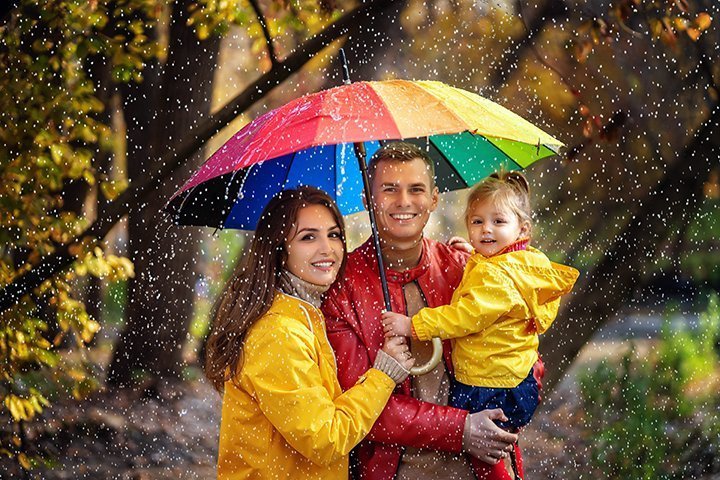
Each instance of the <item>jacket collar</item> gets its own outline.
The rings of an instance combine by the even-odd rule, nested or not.
[[[422,251],[420,260],[417,266],[403,271],[397,271],[386,267],[385,270],[388,282],[402,285],[413,281],[424,274],[430,267],[428,238],[423,237],[422,242]],[[375,247],[371,237],[365,243],[358,248],[367,264],[371,266],[373,272],[379,275],[379,270],[377,260]]]
[[[491,256],[493,257],[512,252],[527,250],[530,242],[530,238],[524,238],[518,240]]]

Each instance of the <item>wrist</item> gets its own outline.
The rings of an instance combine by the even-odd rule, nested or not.
[[[373,367],[381,371],[390,377],[397,384],[401,383],[409,376],[409,370],[405,369],[397,360],[382,350],[379,350],[376,357]]]
[[[470,448],[471,426],[470,415],[468,414],[465,419],[463,432],[462,439],[462,447],[465,452]]]

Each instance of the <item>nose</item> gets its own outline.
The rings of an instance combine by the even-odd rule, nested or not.
[[[330,239],[326,237],[322,237],[318,246],[319,252],[321,254],[327,256],[331,254],[332,248],[331,244]]]
[[[409,192],[405,191],[406,190],[402,190],[399,192],[398,199],[398,205],[401,206],[406,206],[410,205],[410,197]]]

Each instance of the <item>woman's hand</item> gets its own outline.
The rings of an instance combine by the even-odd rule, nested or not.
[[[406,337],[411,336],[412,332],[411,327],[411,319],[404,315],[393,312],[384,312],[382,315],[382,320],[385,337],[401,336]]]
[[[409,370],[415,364],[415,360],[411,355],[406,341],[404,337],[392,337],[386,339],[382,349],[386,353],[395,359],[405,370]]]

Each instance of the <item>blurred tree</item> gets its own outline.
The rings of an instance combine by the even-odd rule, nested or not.
[[[178,368],[167,357],[177,361],[185,336],[186,320],[193,303],[178,298],[180,285],[191,292],[193,285],[164,270],[150,270],[166,260],[152,241],[170,243],[162,234],[145,239],[151,215],[136,217],[141,229],[131,232],[137,270],[128,259],[106,254],[100,241],[126,213],[160,208],[153,200],[159,187],[221,127],[299,69],[326,46],[347,31],[349,25],[371,21],[372,13],[387,7],[391,1],[371,1],[341,17],[332,2],[292,2],[153,2],[138,0],[82,2],[59,0],[42,4],[23,0],[3,9],[0,30],[0,107],[3,127],[0,131],[0,225],[0,304],[0,399],[16,421],[31,420],[47,403],[48,392],[65,389],[80,398],[96,384],[83,348],[99,328],[98,319],[89,317],[78,290],[78,278],[91,275],[111,282],[141,273],[140,290],[155,281],[178,280],[164,294],[164,304],[148,305],[135,287],[136,310],[118,350],[111,379],[124,385],[129,369],[153,367],[154,373],[176,375]],[[209,115],[209,97],[218,39],[232,21],[247,26],[252,33],[258,14],[262,19],[254,34],[269,45],[269,68],[215,114]],[[111,128],[112,106],[122,107],[128,131],[128,169],[131,185],[111,171],[115,146]],[[139,319],[165,329],[162,338],[163,355],[141,343],[150,331]],[[3,453],[15,453],[23,464],[22,443],[3,430],[0,447]],[[80,356],[62,357],[55,347],[68,335],[75,340]],[[191,279],[191,254],[175,268]],[[168,314],[166,308],[176,301],[181,308]],[[290,40],[309,38],[302,44]]]

